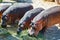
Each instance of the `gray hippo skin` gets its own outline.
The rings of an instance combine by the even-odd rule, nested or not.
[[[36,8],[26,12],[25,14],[21,19],[21,21],[20,19],[18,25],[17,34],[18,34],[23,30],[30,28],[29,25],[31,23],[31,19],[32,21],[34,17],[44,10],[44,9],[40,7],[41,8]]]
[[[1,21],[2,17],[3,12],[11,6],[11,4],[7,5],[7,4],[3,5],[0,5],[0,19]]]
[[[26,12],[34,8],[33,7],[31,4],[27,3],[16,3],[11,6],[3,13],[2,18],[2,25],[1,23],[2,28],[6,28],[7,24],[12,25],[13,23],[14,25],[16,20],[20,20],[21,18],[21,16],[22,18],[25,13]]]
[[[31,25],[31,27],[28,32],[29,34],[29,35],[33,36],[37,36],[39,32],[40,31],[50,27],[52,27],[52,25],[59,23],[60,23],[60,6],[56,6],[52,7],[43,11],[35,17],[34,18],[32,21],[30,27]]]

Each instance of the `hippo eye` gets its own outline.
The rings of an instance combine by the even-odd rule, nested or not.
[[[36,27],[35,29],[36,25],[34,25],[36,24],[32,25],[32,27],[35,31]]]
[[[34,23],[31,23],[30,26],[34,25]]]

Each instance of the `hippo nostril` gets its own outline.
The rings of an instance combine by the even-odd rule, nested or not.
[[[6,25],[1,25],[2,28],[6,28],[8,26]]]
[[[35,26],[34,28],[33,26],[32,29],[36,30]]]

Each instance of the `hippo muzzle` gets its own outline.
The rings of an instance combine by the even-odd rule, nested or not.
[[[19,33],[23,30],[24,24],[20,23],[22,24],[18,25],[17,34],[21,34]]]
[[[32,28],[28,29],[28,34],[29,36],[33,36],[36,37],[35,33],[34,35],[36,28],[34,27],[36,27],[35,23],[31,23],[30,25],[31,27]]]
[[[7,24],[6,26],[7,18],[7,16],[5,15],[3,16],[2,17],[2,22],[1,26],[2,28],[6,28]]]

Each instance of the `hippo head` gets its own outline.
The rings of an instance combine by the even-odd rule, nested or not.
[[[32,23],[30,24],[31,28],[29,29],[28,30],[28,35],[31,36],[35,36],[35,38],[38,34],[43,28],[45,24],[45,22],[41,20],[39,21],[38,21],[34,23]]]
[[[17,34],[18,34],[27,27],[26,26],[25,24],[26,24],[24,21],[23,23],[19,23],[18,25]]]
[[[30,34],[27,35],[32,36],[37,36],[38,33],[37,28],[37,24],[32,22],[30,25],[31,27],[32,28],[28,29],[28,33]]]
[[[18,34],[23,30],[30,28],[29,23],[30,25],[31,21],[25,21],[21,23],[19,21],[18,25],[17,34]]]
[[[3,16],[2,17],[2,22],[1,26],[2,28],[6,28],[7,24],[6,26],[6,22],[9,20],[7,20],[7,16],[5,15]]]

